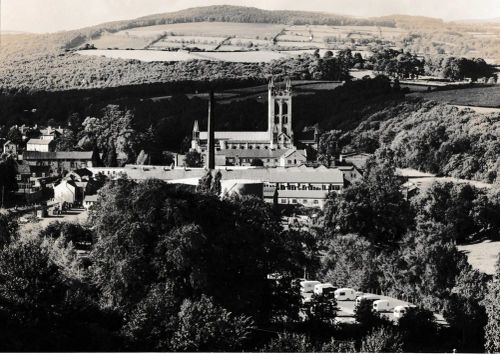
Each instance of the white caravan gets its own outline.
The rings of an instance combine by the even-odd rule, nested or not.
[[[305,280],[300,282],[300,292],[303,293],[308,293],[313,292],[316,285],[320,284],[322,284],[318,281]]]
[[[322,284],[316,284],[314,287],[314,293],[317,295],[321,295],[326,294],[333,292],[338,288],[334,287],[331,283],[324,283]]]
[[[393,309],[394,306],[393,306],[389,300],[384,299],[382,300],[378,300],[373,302],[373,310],[375,310],[377,312],[388,312]]]
[[[350,288],[341,288],[336,290],[335,291],[335,299],[339,301],[354,301],[356,298],[356,292],[354,289]]]

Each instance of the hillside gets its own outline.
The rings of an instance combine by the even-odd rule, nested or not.
[[[399,48],[425,55],[482,56],[493,61],[500,60],[500,42],[495,34],[451,30],[455,27],[438,19],[402,16],[362,19],[325,13],[296,11],[272,11],[236,6],[208,6],[120,21],[106,23],[77,30],[47,34],[2,34],[2,47],[0,53],[0,90],[8,92],[19,90],[62,90],[100,88],[158,83],[168,83],[189,80],[240,80],[248,77],[261,80],[270,72],[268,68],[301,55],[319,50],[322,56],[329,49],[335,54],[343,48],[367,58],[378,45]],[[85,44],[94,45],[98,50],[85,51],[86,57],[73,51]],[[309,79],[308,75],[297,74],[298,78]]]
[[[174,12],[151,15],[130,20],[107,23],[89,28],[97,31],[101,30],[116,31],[138,27],[177,23],[198,22],[206,21],[211,22],[266,23],[275,24],[302,25],[306,24],[325,25],[337,25],[342,26],[346,25],[381,26],[394,27],[394,22],[390,20],[373,18],[374,19],[361,19],[347,16],[318,12],[275,10],[264,10],[252,7],[248,7],[224,5],[211,6],[191,8]]]
[[[401,167],[408,167],[442,176],[449,176],[461,179],[467,179],[491,183],[499,183],[500,163],[498,156],[500,145],[500,113],[480,114],[468,109],[461,109],[440,103],[418,99],[413,99],[396,106],[388,107],[381,110],[364,121],[354,130],[343,136],[348,150],[369,149],[373,151],[380,147],[390,148],[394,153],[395,162]]]

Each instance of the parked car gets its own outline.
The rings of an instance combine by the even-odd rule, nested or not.
[[[363,294],[365,295],[358,296],[355,301],[356,301],[356,306],[358,306],[362,300],[368,300],[372,302],[379,300],[380,300],[380,296],[373,294]]]
[[[390,300],[384,299],[380,300],[378,300],[373,302],[373,309],[377,312],[387,312],[391,311],[394,307]]]
[[[302,293],[306,293],[313,292],[316,285],[320,284],[322,284],[318,281],[305,280],[300,282],[300,292]]]
[[[356,299],[356,292],[354,289],[350,288],[341,288],[336,290],[335,291],[335,299],[339,301],[352,301]]]
[[[335,292],[336,289],[337,291],[337,287],[336,287],[330,283],[319,283],[321,284],[316,284],[314,287],[314,294],[319,295],[327,295]]]

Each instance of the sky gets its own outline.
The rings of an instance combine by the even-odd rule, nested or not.
[[[394,14],[418,15],[442,18],[446,20],[500,18],[500,0],[0,0],[0,6],[1,30],[36,32],[40,33],[74,29],[116,20],[129,19],[151,14],[175,11],[191,7],[221,4],[249,6],[272,10],[281,9],[315,11],[321,11],[362,17],[379,16]]]

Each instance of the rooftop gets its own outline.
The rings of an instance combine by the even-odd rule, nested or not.
[[[84,199],[84,202],[97,202],[98,198],[98,197],[97,193],[96,195],[86,195]]]
[[[223,149],[225,150],[216,151],[216,155],[222,155],[228,158],[240,157],[249,158],[279,158],[284,155],[285,155],[294,151],[293,149]],[[304,153],[303,150],[299,152]]]
[[[80,151],[58,152],[49,152],[29,151],[25,151],[22,155],[23,160],[92,160],[93,156],[93,151]]]
[[[321,166],[316,168],[312,167],[300,166],[298,167],[251,168],[247,169],[220,168],[216,170],[221,171],[223,180],[248,180],[261,181],[273,183],[325,183],[344,184],[343,172],[338,169]],[[164,180],[179,180],[193,178],[200,178],[206,174],[206,170],[202,168],[192,169],[171,169],[167,167],[155,166],[126,165],[123,170],[131,179],[138,180],[143,180],[153,178]]]
[[[54,141],[53,140],[43,139],[31,139],[26,143],[29,144],[44,145],[48,145],[54,143]]]
[[[247,142],[269,142],[270,138],[269,132],[265,131],[257,132],[235,131],[216,131],[214,134],[216,139],[221,140],[225,140]],[[208,133],[203,131],[200,134],[200,140],[208,140]]]

